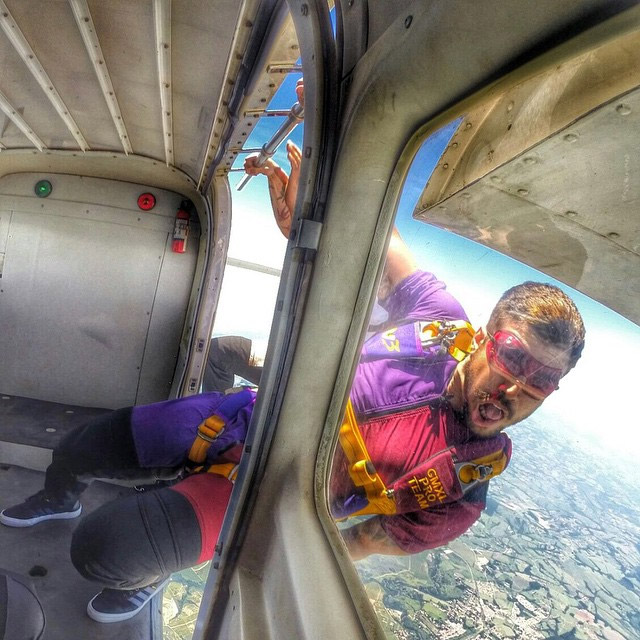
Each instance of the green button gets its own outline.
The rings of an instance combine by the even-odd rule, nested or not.
[[[41,180],[36,183],[34,190],[37,197],[44,198],[49,196],[52,191],[52,187],[51,183],[47,180]]]

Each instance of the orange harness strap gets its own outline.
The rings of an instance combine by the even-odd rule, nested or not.
[[[188,458],[192,465],[201,465],[205,460],[210,444],[224,431],[225,425],[224,421],[219,417],[214,415],[209,417],[200,424],[198,428],[197,435],[188,454]]]
[[[191,448],[188,457],[190,463],[188,466],[188,474],[204,472],[210,473],[228,478],[231,482],[235,482],[238,471],[238,464],[231,462],[225,463],[213,464],[207,467],[204,464],[208,450],[212,442],[223,433],[225,426],[224,421],[219,417],[214,415],[209,417],[199,425],[197,435]]]
[[[367,507],[349,515],[384,514],[389,515],[395,513],[395,502],[392,491],[388,491],[383,481],[377,472],[370,458],[358,426],[350,399],[346,408],[344,421],[339,434],[339,440],[349,463],[349,474],[355,486],[361,487],[365,490],[368,502]]]

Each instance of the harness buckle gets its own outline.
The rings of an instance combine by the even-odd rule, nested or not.
[[[462,489],[464,494],[479,483],[484,482],[500,474],[506,466],[507,462],[507,457],[502,450],[484,457],[469,461],[454,462],[454,468]]]
[[[207,435],[201,431],[199,430],[196,436],[207,442],[212,443],[213,443],[218,436],[220,434],[216,434],[216,435],[212,437]]]
[[[433,346],[438,346],[438,355],[442,356],[448,352],[456,361],[461,361],[471,352],[474,335],[474,331],[471,325],[465,321],[454,321],[443,320],[439,321],[418,321],[420,339],[423,350]]]
[[[195,466],[202,464],[205,460],[210,444],[224,432],[225,428],[225,423],[223,419],[216,415],[212,415],[203,421],[198,428],[195,440],[189,452],[187,465],[191,470]]]

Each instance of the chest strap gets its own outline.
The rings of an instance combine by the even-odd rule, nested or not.
[[[333,517],[338,520],[370,514],[389,515],[411,512],[457,501],[472,489],[501,473],[507,466],[511,452],[511,442],[505,434],[450,447],[436,453],[388,485],[381,478],[369,456],[350,401],[345,411],[345,419],[340,431],[339,441],[347,459],[350,477],[355,487],[354,492],[345,498],[333,501],[331,508]]]
[[[356,420],[355,413],[350,399],[346,408],[344,421],[339,434],[339,441],[349,464],[349,474],[354,485],[359,490],[351,499],[349,508],[357,510],[353,513],[345,515],[333,514],[338,519],[343,519],[349,516],[362,515],[373,513],[389,515],[395,513],[395,501],[393,497],[393,491],[388,490],[375,468],[370,458]]]

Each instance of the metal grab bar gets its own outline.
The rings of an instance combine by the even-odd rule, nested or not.
[[[270,158],[274,155],[276,150],[288,135],[299,123],[303,121],[304,113],[304,107],[297,101],[292,107],[286,119],[272,137],[272,138],[263,145],[259,153],[257,161],[257,166],[261,166]],[[246,174],[237,187],[238,192],[244,188],[244,187],[253,176]]]

